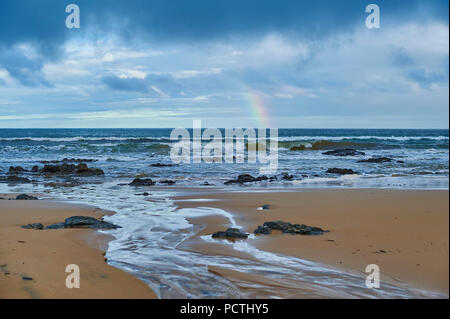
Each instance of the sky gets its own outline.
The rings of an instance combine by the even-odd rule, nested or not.
[[[21,128],[192,127],[192,120],[201,120],[204,127],[374,128],[449,128],[449,1],[353,0],[326,1],[204,0],[177,1],[167,0],[70,0],[1,0],[0,5],[0,128]],[[80,11],[80,28],[67,29],[65,7],[71,3],[78,4]],[[372,2],[380,7],[380,28],[367,29],[365,8]]]

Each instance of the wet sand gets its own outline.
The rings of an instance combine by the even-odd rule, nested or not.
[[[104,253],[111,238],[94,230],[86,229],[32,230],[20,228],[25,224],[39,222],[45,225],[61,222],[66,218],[74,215],[89,216],[99,218],[109,213],[92,207],[75,205],[49,200],[24,200],[20,201],[12,200],[0,200],[0,298],[155,298],[155,294],[145,283],[125,272],[110,266],[105,262]],[[68,275],[65,271],[68,264],[77,264],[80,268],[80,288],[67,288],[65,284]],[[24,281],[23,277],[28,277],[33,279]],[[0,195],[5,198],[12,195]]]
[[[305,236],[276,233],[269,235],[260,235],[248,241],[259,249],[318,262],[349,271],[365,274],[365,267],[369,264],[377,264],[380,268],[382,282],[402,284],[416,288],[429,290],[449,295],[449,194],[447,190],[427,190],[335,189],[305,189],[297,191],[267,192],[231,192],[209,191],[193,196],[180,196],[175,198],[178,208],[213,207],[222,209],[232,213],[238,225],[248,232],[253,232],[256,227],[267,221],[281,220],[321,227],[331,231],[323,235],[313,236]],[[198,231],[197,236],[185,242],[179,249],[196,251],[207,254],[237,254],[228,247],[206,243],[198,237],[231,227],[227,219],[221,216],[189,218]],[[218,268],[209,270],[234,282],[243,282],[243,274],[238,274]],[[256,210],[265,203],[270,205],[270,210]],[[192,199],[217,199],[217,201],[183,201]]]

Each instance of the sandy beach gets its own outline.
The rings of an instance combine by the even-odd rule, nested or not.
[[[90,207],[75,205],[51,200],[0,200],[0,298],[155,298],[155,294],[145,283],[123,271],[112,267],[107,264],[103,255],[111,238],[91,229],[30,230],[19,227],[24,224],[40,222],[45,225],[61,222],[66,218],[72,216],[90,216],[98,218],[111,213]],[[67,264],[77,264],[80,268],[80,288],[68,289],[65,285],[66,277],[70,274],[65,271]],[[4,198],[13,197],[10,195],[0,195]],[[24,277],[33,279],[24,281]]]
[[[233,213],[236,223],[246,231],[252,233],[256,227],[267,221],[281,220],[321,227],[331,231],[323,235],[312,236],[288,235],[274,232],[270,235],[259,235],[254,239],[248,239],[250,243],[260,249],[318,262],[342,269],[363,274],[367,264],[376,264],[380,267],[382,283],[404,284],[408,286],[438,292],[448,296],[449,288],[449,211],[448,190],[393,190],[371,189],[305,189],[299,191],[227,192],[204,192],[198,195],[176,197],[176,204],[179,208],[202,207],[215,207]],[[197,236],[185,242],[180,249],[192,250],[208,254],[217,254],[219,246],[205,243],[198,237],[231,227],[223,216],[208,216],[189,219],[199,230]],[[210,271],[220,274],[238,284],[246,275],[212,267]],[[265,203],[271,206],[269,210],[256,210]],[[246,280],[264,280],[264,278],[250,278]]]
[[[359,274],[363,278],[366,265],[377,264],[381,271],[381,286],[385,283],[431,291],[447,296],[449,292],[449,242],[448,191],[357,189],[316,189],[225,192],[219,189],[186,189],[181,192],[193,194],[173,198],[178,208],[215,207],[231,213],[236,223],[249,233],[266,221],[280,220],[322,227],[330,231],[322,235],[312,236],[290,235],[275,231],[269,235],[260,235],[247,240],[250,244],[261,250],[308,260],[351,273]],[[70,216],[79,215],[99,218],[113,213],[92,207],[51,200],[0,200],[0,298],[155,298],[155,294],[145,283],[125,272],[110,266],[105,262],[104,253],[111,238],[94,230],[86,229],[35,230],[22,229],[21,225],[37,222],[47,225],[59,222]],[[211,273],[225,278],[242,291],[247,291],[249,297],[270,298],[272,291],[282,288],[290,293],[285,297],[304,298],[324,297],[312,287],[302,286],[284,279],[274,280],[257,273],[245,273],[211,265],[207,267]],[[199,238],[231,226],[228,219],[218,214],[200,217],[188,217],[189,222],[193,224],[197,234],[182,243],[177,249],[209,255],[237,256],[243,260],[251,260],[257,257],[237,251],[226,245],[221,245],[221,240],[211,243]],[[81,289],[68,289],[65,285],[66,274],[65,267],[69,264],[78,264],[81,271]],[[338,290],[326,292],[325,296],[340,298],[345,295]],[[257,210],[261,205],[270,205],[268,210]],[[0,195],[6,199],[14,195]],[[23,280],[26,276],[33,280]]]

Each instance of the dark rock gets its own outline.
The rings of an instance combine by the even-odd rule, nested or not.
[[[149,166],[154,167],[170,167],[174,165],[170,164],[156,163],[155,163],[156,164],[152,164]]]
[[[45,164],[53,164],[65,162],[68,163],[80,163],[95,162],[98,160],[94,159],[90,159],[72,158],[65,158],[61,160],[41,161],[40,162],[40,163]]]
[[[212,237],[215,238],[238,239],[247,239],[249,235],[249,234],[246,233],[236,228],[229,228],[225,231],[219,231],[212,234]]]
[[[348,174],[356,174],[356,172],[351,169],[333,168],[329,168],[327,171],[327,173],[343,175]]]
[[[268,235],[266,234],[271,234],[272,231],[273,230],[268,227],[263,225],[261,225],[256,228],[258,229],[255,229],[254,233],[257,234],[263,234]]]
[[[292,224],[288,222],[280,221],[270,221],[265,223],[262,225],[258,226],[254,233],[257,234],[271,234],[273,230],[278,230],[284,233],[292,234],[307,235],[319,235],[329,231],[323,229],[319,227],[309,226],[302,224]]]
[[[46,164],[41,171],[42,173],[53,174],[76,174],[82,176],[87,176],[102,175],[104,174],[103,170],[96,168],[89,168],[86,164],[82,163],[77,165],[71,164],[65,162],[60,165],[52,165]]]
[[[38,172],[39,171],[39,167],[36,165],[32,167],[31,171],[34,172]]]
[[[360,151],[355,150],[350,148],[345,148],[347,149],[337,149],[329,151],[322,153],[324,155],[344,156],[352,156],[361,155],[365,155],[365,153]]]
[[[374,157],[372,158],[360,160],[357,162],[377,163],[391,162],[392,160],[391,158],[385,157]]]
[[[151,179],[143,179],[137,178],[133,180],[129,185],[134,186],[151,186],[155,185],[155,181],[154,183]]]
[[[16,200],[38,200],[38,198],[30,195],[25,194],[21,194],[16,197]]]
[[[104,221],[98,220],[95,218],[87,216],[73,216],[68,218],[67,218],[64,223],[64,228],[86,228],[86,227],[90,228],[101,229],[114,229],[119,228],[121,227]]]
[[[25,169],[24,169],[20,166],[15,166],[17,167],[11,166],[9,167],[9,171],[10,175],[12,173],[20,173],[25,171]]]
[[[90,228],[99,229],[115,229],[120,228],[122,227],[108,222],[102,221],[98,221],[98,222],[90,226]]]
[[[44,229],[44,226],[40,223],[32,223],[34,224],[29,224],[21,226],[22,228],[27,229],[33,229],[40,230]]]
[[[289,175],[289,174],[285,172],[283,173],[282,174],[282,178],[283,180],[287,180],[289,181],[293,179],[293,175]]]
[[[81,163],[93,162],[97,162],[99,160],[94,159],[90,159],[76,158],[65,158],[61,161],[64,162]]]
[[[28,178],[15,176],[16,175],[11,175],[6,178],[6,182],[9,183],[31,183],[31,182]]]
[[[401,164],[405,163],[405,162],[401,160],[397,160],[397,163],[401,163]]]
[[[226,181],[224,184],[226,185],[231,184],[242,184],[251,182],[255,182],[264,181],[269,179],[268,177],[264,175],[256,177],[256,178],[248,174],[241,174],[243,175],[239,175],[237,179],[233,180]]]
[[[100,175],[104,175],[104,174],[103,170],[96,168],[89,168],[86,164],[82,163],[81,163],[76,166],[76,173],[77,175],[88,176]]]
[[[169,180],[162,180],[164,181],[159,181],[160,184],[172,185],[176,183],[175,181]]]
[[[22,280],[31,281],[34,279],[32,277],[22,276]]]
[[[73,164],[62,163],[64,164],[58,165],[48,165],[50,164],[44,165],[44,166],[41,171],[42,173],[53,174],[72,174],[76,172],[76,166]]]
[[[65,228],[65,224],[64,222],[60,222],[60,223],[49,225],[44,228],[44,229],[48,230],[47,229],[53,230],[51,229],[60,229]]]
[[[297,146],[297,145],[291,147],[290,150],[291,151],[301,151],[306,150],[306,146],[302,144],[300,145]]]
[[[255,182],[257,180],[254,177],[248,174],[241,174],[243,175],[239,175],[236,181],[240,184],[251,182]]]
[[[149,196],[149,193],[147,192],[145,192],[141,195],[145,196]]]
[[[87,216],[72,216],[70,217],[65,219],[65,227],[72,228],[70,227],[85,226],[89,226],[94,224],[98,222],[98,220],[96,218]]]
[[[55,182],[45,183],[44,186],[47,187],[59,188],[60,187],[74,187],[82,185],[82,183],[77,181],[71,181],[69,182]]]

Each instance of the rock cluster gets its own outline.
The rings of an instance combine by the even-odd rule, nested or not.
[[[237,228],[229,228],[225,231],[219,231],[212,234],[212,237],[215,238],[234,239],[247,239],[249,235],[248,233],[243,232]]]
[[[81,228],[104,229],[113,229],[120,228],[120,226],[115,225],[111,223],[91,217],[87,216],[73,216],[68,218],[63,222],[58,223],[50,225],[44,227],[41,223],[37,223],[29,224],[21,226],[22,228],[29,229],[35,229],[39,230],[46,229],[52,229],[75,228]]]
[[[257,234],[271,234],[273,230],[278,230],[284,233],[290,234],[309,235],[319,235],[329,231],[323,229],[319,227],[309,226],[302,224],[292,224],[288,222],[280,221],[268,221],[262,225],[258,226],[254,233]]]
[[[11,174],[20,173],[25,171],[25,169],[24,169],[20,166],[15,166],[17,167],[11,166],[9,168],[9,173]]]
[[[30,195],[25,194],[21,194],[16,197],[16,200],[38,200],[38,198]]]
[[[81,176],[87,176],[102,175],[104,174],[103,170],[96,168],[89,168],[85,163],[81,163],[77,165],[71,164],[63,163],[59,165],[53,165],[47,164],[42,168],[41,172],[47,174],[62,174],[60,175],[69,174],[75,174]]]

